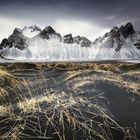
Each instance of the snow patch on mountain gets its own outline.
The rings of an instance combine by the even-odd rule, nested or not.
[[[26,37],[31,38],[35,36],[41,32],[42,31],[40,27],[39,29],[39,27],[35,25],[30,25],[32,26],[25,26],[22,32],[22,34]]]
[[[19,51],[15,48],[11,48],[7,51],[6,49],[5,52],[9,52],[8,53],[7,57],[6,54],[2,54],[5,56],[9,59],[15,59],[16,56],[16,59],[27,59],[34,60],[39,59],[56,60],[64,60],[68,59],[72,60],[77,59],[90,59],[94,58],[94,53],[91,53],[95,51],[95,50],[94,46],[88,48],[84,47],[81,47],[80,45],[73,43],[75,44],[65,44],[62,42],[57,38],[52,38],[49,40],[43,40],[43,39],[39,37],[28,41],[28,48],[23,51],[23,54],[21,50]]]
[[[140,59],[140,33],[135,31],[134,32],[133,26],[130,22],[125,25],[120,27],[114,27],[111,31],[107,33],[103,36],[98,38],[93,42],[92,42],[85,37],[81,37],[79,36],[73,37],[72,34],[68,34],[64,36],[62,36],[54,30],[51,26],[47,26],[44,30],[41,30],[38,26],[34,25],[27,27],[26,26],[23,30],[16,28],[13,33],[8,39],[4,39],[0,45],[0,54],[9,59],[26,60],[26,59],[31,60],[41,60],[45,59],[50,60],[84,60],[93,59],[99,60],[112,59]]]
[[[114,42],[114,46],[111,45],[111,42],[109,38],[106,38],[101,44],[101,41],[98,45],[98,49],[99,47],[97,54],[95,55],[95,59],[135,59],[140,58],[140,50],[137,49],[129,39],[125,40],[123,39],[125,38],[121,37],[122,46],[121,47],[117,52],[116,48],[117,49],[118,42],[116,41]]]

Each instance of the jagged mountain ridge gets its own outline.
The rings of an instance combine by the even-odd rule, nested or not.
[[[111,58],[120,58],[125,59],[129,58],[133,59],[140,58],[140,50],[137,49],[139,49],[140,41],[140,34],[134,30],[133,25],[131,23],[127,23],[125,26],[121,26],[119,29],[117,26],[113,28],[110,32],[106,33],[104,36],[97,39],[92,43],[96,44],[100,44],[99,46],[100,54],[99,52],[96,56],[96,58],[106,58],[104,59]]]
[[[23,30],[16,28],[11,36],[2,40],[2,41],[0,45],[1,52],[0,50],[1,55],[8,58],[12,58],[16,57],[16,59],[21,58],[23,59],[28,58],[35,58],[40,59],[38,58],[47,59],[129,59],[136,59],[140,58],[140,34],[134,30],[132,23],[128,23],[124,26],[118,27],[114,27],[111,31],[107,33],[102,37],[97,38],[94,42],[91,41],[85,37],[81,37],[79,36],[73,37],[72,34],[68,34],[64,36],[61,36],[61,34],[56,32],[51,26],[46,27],[44,30],[35,25],[34,25],[27,27],[27,26],[23,28]]]

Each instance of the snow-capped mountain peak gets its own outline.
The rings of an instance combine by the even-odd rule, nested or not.
[[[119,27],[113,27],[111,31],[110,32],[106,34],[102,37],[97,40],[96,39],[96,44],[99,48],[99,49],[98,53],[97,53],[95,58],[106,59],[131,59],[140,58],[140,50],[137,49],[136,46],[138,43],[136,45],[135,40],[137,40],[138,41],[140,37],[140,34],[134,31],[133,25],[131,23],[127,23],[126,25]]]
[[[73,35],[71,34],[66,34],[65,36],[61,36],[59,32],[58,34],[51,26],[47,26],[46,28],[42,30],[38,26],[34,25],[26,27],[25,26],[23,30],[16,28],[13,33],[13,34],[3,40],[0,45],[0,54],[6,58],[19,59],[60,59],[58,60],[67,59],[136,59],[140,58],[140,33],[135,31],[132,24],[130,23],[125,24],[127,25],[123,25],[119,27],[116,26],[112,28],[109,32],[98,38],[93,42],[86,38],[87,37],[79,36],[73,37]]]
[[[25,26],[23,29],[23,31],[29,29],[31,29],[32,32],[36,31],[40,31],[41,33],[42,29],[41,28],[34,24],[35,25]]]
[[[41,28],[35,25],[30,25],[32,26],[25,26],[22,31],[23,35],[26,37],[31,38],[35,36],[41,32],[42,31]]]
[[[51,26],[47,26],[39,35],[41,38],[45,39],[49,39],[53,37],[60,38],[61,38],[61,35],[54,30]]]

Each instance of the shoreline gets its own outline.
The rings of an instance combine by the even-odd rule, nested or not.
[[[131,64],[140,64],[140,59],[128,59],[112,60],[97,60],[93,59],[87,60],[46,60],[48,59],[42,60],[16,60],[10,59],[12,60],[7,59],[9,60],[2,59],[1,61],[0,59],[0,64],[9,63],[93,63],[97,64],[95,63],[100,64],[114,64],[118,63]]]

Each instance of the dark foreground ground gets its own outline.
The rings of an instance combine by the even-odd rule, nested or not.
[[[140,64],[113,64],[69,63],[51,63],[47,64],[43,63],[21,63],[7,64],[5,63],[0,65],[0,139],[5,140],[31,139],[76,140],[135,140],[140,138]]]

